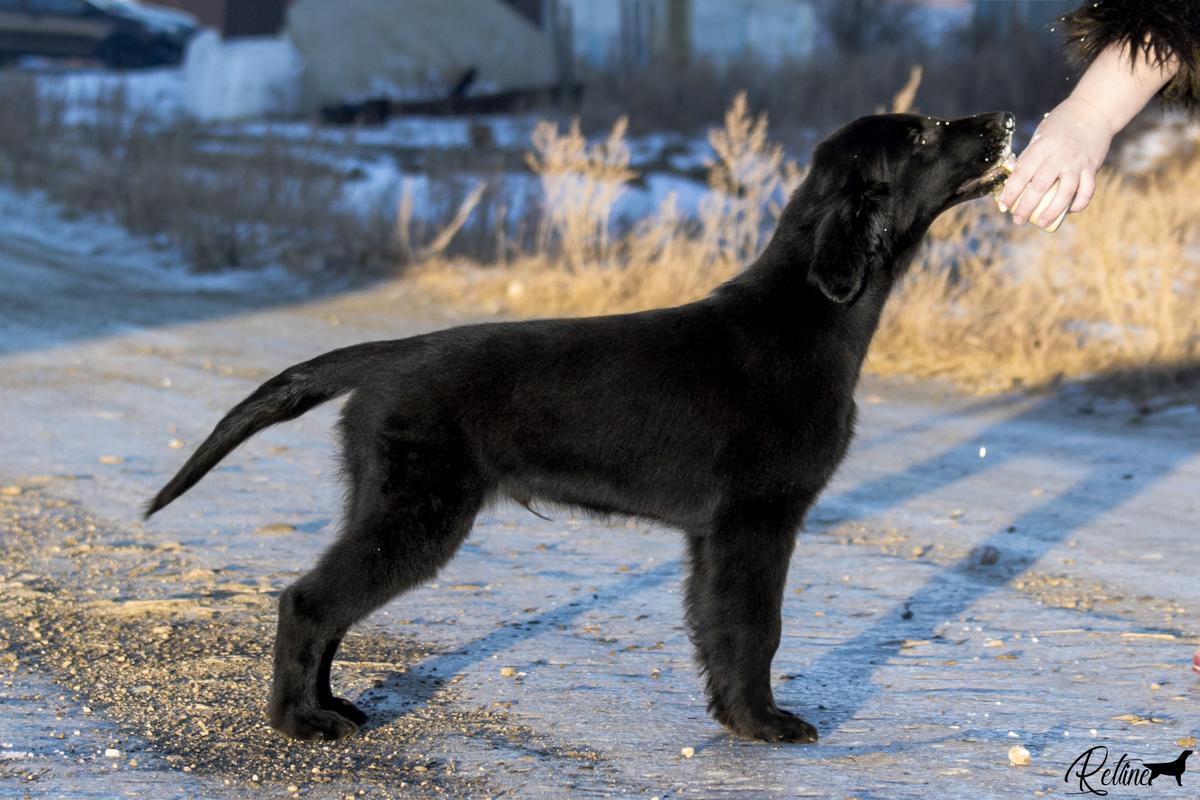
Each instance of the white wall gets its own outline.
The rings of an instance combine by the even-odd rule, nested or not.
[[[206,29],[192,38],[186,50],[183,66],[185,105],[191,116],[204,121],[228,120],[290,115],[299,112],[304,63],[287,37],[255,37],[224,41],[214,29]]]

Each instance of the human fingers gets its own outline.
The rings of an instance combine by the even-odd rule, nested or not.
[[[1079,173],[1073,170],[1064,170],[1059,176],[1057,186],[1048,205],[1039,211],[1040,205],[1036,208],[1030,219],[1037,226],[1045,230],[1051,230],[1057,227],[1055,223],[1059,221],[1060,216],[1066,212],[1074,199],[1079,183]]]
[[[1080,173],[1080,182],[1070,209],[1072,213],[1077,213],[1088,207],[1094,195],[1095,189],[1095,174],[1094,170],[1086,168]]]
[[[1060,166],[1051,159],[1046,159],[1039,167],[1028,183],[1023,193],[1011,211],[1014,223],[1018,225],[1022,224],[1031,217],[1044,196],[1049,192],[1060,175]]]
[[[1041,166],[1045,158],[1040,147],[1035,143],[1028,146],[1018,159],[1016,167],[1006,180],[999,199],[1001,212],[1006,212],[1013,208],[1028,184]]]

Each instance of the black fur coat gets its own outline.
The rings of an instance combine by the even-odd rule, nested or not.
[[[1134,47],[1145,53],[1157,64],[1175,55],[1180,61],[1180,71],[1160,93],[1167,104],[1184,109],[1200,118],[1200,0],[1090,0],[1062,20],[1066,29],[1068,53],[1082,63],[1090,63],[1101,51],[1114,44]]]

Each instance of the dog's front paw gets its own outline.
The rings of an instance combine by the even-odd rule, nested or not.
[[[742,737],[771,742],[814,743],[818,740],[818,733],[816,728],[799,717],[785,710],[776,708],[750,713],[743,713],[724,721],[725,725]]]
[[[350,736],[357,732],[360,726],[337,711],[319,708],[299,708],[294,706],[272,712],[271,723],[273,728],[293,738],[304,740],[339,740]]]
[[[332,697],[328,701],[324,701],[322,706],[325,710],[332,711],[344,717],[360,727],[368,721],[369,717],[355,705],[349,701],[338,697]]]

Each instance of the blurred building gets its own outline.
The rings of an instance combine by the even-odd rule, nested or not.
[[[812,55],[817,39],[817,22],[813,4],[804,0],[603,0],[556,0],[570,19],[572,45],[577,61],[593,69],[646,64],[657,58],[668,58],[682,63],[706,60],[722,66],[739,60],[754,60],[765,63],[807,59]]]
[[[454,96],[486,95],[558,86],[561,78],[553,38],[541,25],[542,4],[527,2],[520,4],[491,0],[293,0],[287,14],[287,37],[303,59],[308,84],[307,95],[322,106],[345,101],[358,102],[376,98],[416,101]]]
[[[549,25],[551,0],[501,0],[538,27],[544,27]]]
[[[205,27],[214,28],[226,38],[246,36],[266,36],[278,34],[285,26],[287,10],[296,0],[153,0],[154,4],[175,7],[195,15]],[[512,7],[539,27],[547,23],[551,0],[496,0]],[[398,3],[402,0],[391,0]]]
[[[720,65],[749,58],[766,63],[808,59],[816,46],[817,20],[811,0],[485,0],[488,4],[505,6],[553,41],[557,52],[593,69],[646,64],[661,56],[683,63],[706,60]],[[175,7],[195,15],[205,27],[213,28],[226,38],[276,35],[285,28],[288,12],[297,0],[153,0],[158,4]],[[478,16],[445,20],[471,39]],[[410,8],[405,0],[384,0],[400,16]],[[347,13],[341,2],[325,0],[332,15]],[[419,15],[424,13],[419,4],[412,10]]]
[[[205,27],[213,28],[227,38],[250,36],[268,36],[277,34],[283,29],[287,9],[293,0],[153,0],[154,4],[174,7],[195,15]]]

